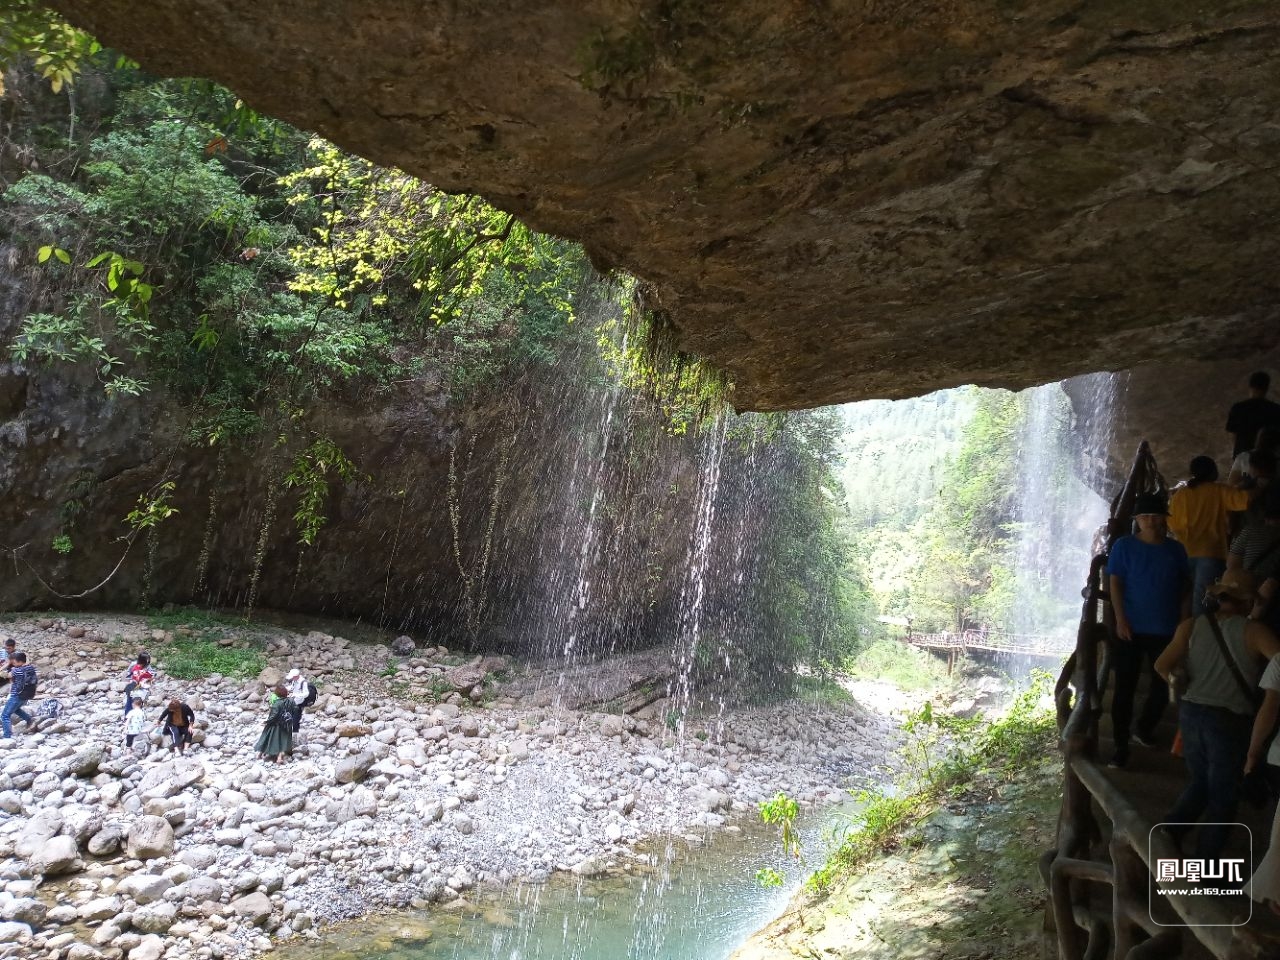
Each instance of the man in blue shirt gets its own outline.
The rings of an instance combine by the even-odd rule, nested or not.
[[[1149,681],[1149,692],[1137,724],[1136,739],[1145,746],[1153,746],[1154,731],[1168,702],[1168,688],[1153,671],[1154,662],[1164,650],[1182,619],[1189,615],[1190,568],[1185,548],[1167,536],[1167,500],[1160,494],[1142,494],[1135,499],[1134,514],[1139,532],[1117,539],[1110,552],[1107,569],[1117,642],[1111,656],[1114,684],[1111,708],[1115,753],[1109,765],[1121,768],[1127,764],[1134,704],[1139,678],[1145,671]]]

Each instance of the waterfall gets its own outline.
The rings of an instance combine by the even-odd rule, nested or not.
[[[1110,376],[1103,373],[1079,379],[1080,395],[1091,398],[1084,416],[1076,416],[1062,384],[1056,383],[1026,390],[1019,396],[1022,415],[1018,446],[1018,489],[1013,557],[1016,591],[1008,627],[1014,635],[1047,637],[1065,654],[1072,648],[1079,603],[1079,588],[1090,561],[1095,533],[1107,516],[1106,502],[1090,487],[1098,450],[1106,448],[1106,437],[1097,435],[1109,422]]]
[[[622,388],[621,376],[615,373],[611,383],[602,392],[596,422],[600,424],[596,443],[598,450],[592,453],[589,468],[585,471],[590,497],[585,519],[576,532],[568,523],[563,527],[560,546],[562,554],[572,548],[567,539],[571,531],[581,538],[577,551],[576,574],[562,631],[563,639],[559,650],[566,664],[572,663],[583,629],[589,624],[584,618],[592,601],[592,591],[601,559],[599,547],[602,500],[605,494],[608,460],[613,439],[615,416]],[[572,474],[575,484],[583,472],[579,468],[580,460],[576,458]],[[620,346],[621,352],[626,352],[627,337],[623,335]],[[583,447],[579,446],[579,459],[583,453]]]
[[[677,715],[677,733],[683,738],[686,715],[692,699],[692,676],[698,657],[711,556],[722,461],[725,445],[727,417],[721,414],[705,429],[701,459],[701,468],[684,580],[680,597],[679,626],[675,647],[676,677],[668,693]]]

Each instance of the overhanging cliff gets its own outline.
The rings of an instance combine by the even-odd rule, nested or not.
[[[162,74],[206,76],[232,87],[256,107],[450,190],[478,193],[539,229],[581,240],[599,265],[625,267],[647,281],[682,345],[731,373],[740,409],[793,408],[871,397],[901,397],[966,382],[1014,387],[1160,358],[1244,356],[1280,341],[1274,265],[1280,253],[1280,179],[1270,170],[1280,132],[1274,53],[1280,21],[1275,4],[1245,1],[1213,8],[1188,3],[1002,2],[807,4],[685,2],[529,3],[293,0],[157,0],[142,14],[126,0],[55,0],[68,18]]]

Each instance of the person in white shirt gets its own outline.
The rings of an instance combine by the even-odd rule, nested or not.
[[[124,722],[126,747],[131,753],[144,752],[148,727],[147,717],[142,709],[143,701],[141,697],[135,695],[132,699],[132,710],[125,715]],[[144,737],[143,742],[136,751],[134,747],[135,738],[140,735]]]
[[[300,724],[305,703],[309,697],[310,689],[310,682],[298,668],[292,668],[286,676],[286,687],[289,698],[296,705],[293,714],[293,731],[295,735],[299,730]]]

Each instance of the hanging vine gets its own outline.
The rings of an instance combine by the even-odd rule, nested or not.
[[[463,607],[467,628],[471,636],[476,636],[487,612],[488,599],[486,585],[493,544],[493,536],[509,472],[510,456],[517,438],[514,432],[499,455],[490,492],[485,529],[478,555],[469,567],[463,556],[461,544],[461,493],[457,467],[456,446],[451,447],[447,498],[452,535],[453,552],[463,588]],[[467,468],[472,463],[476,442],[474,435],[468,445]]]
[[[267,484],[267,497],[254,555],[249,594],[247,600],[245,614],[246,621],[251,618],[256,601],[265,557],[270,540],[270,532],[275,520],[280,492],[283,486],[279,481],[282,477],[280,448],[283,437],[277,443],[266,472]]]
[[[216,522],[226,475],[226,446],[219,447],[215,465],[214,480],[209,493],[208,508],[201,549],[198,560],[195,582],[195,591],[199,592],[205,589],[207,573],[211,557],[211,548],[216,527]]]

